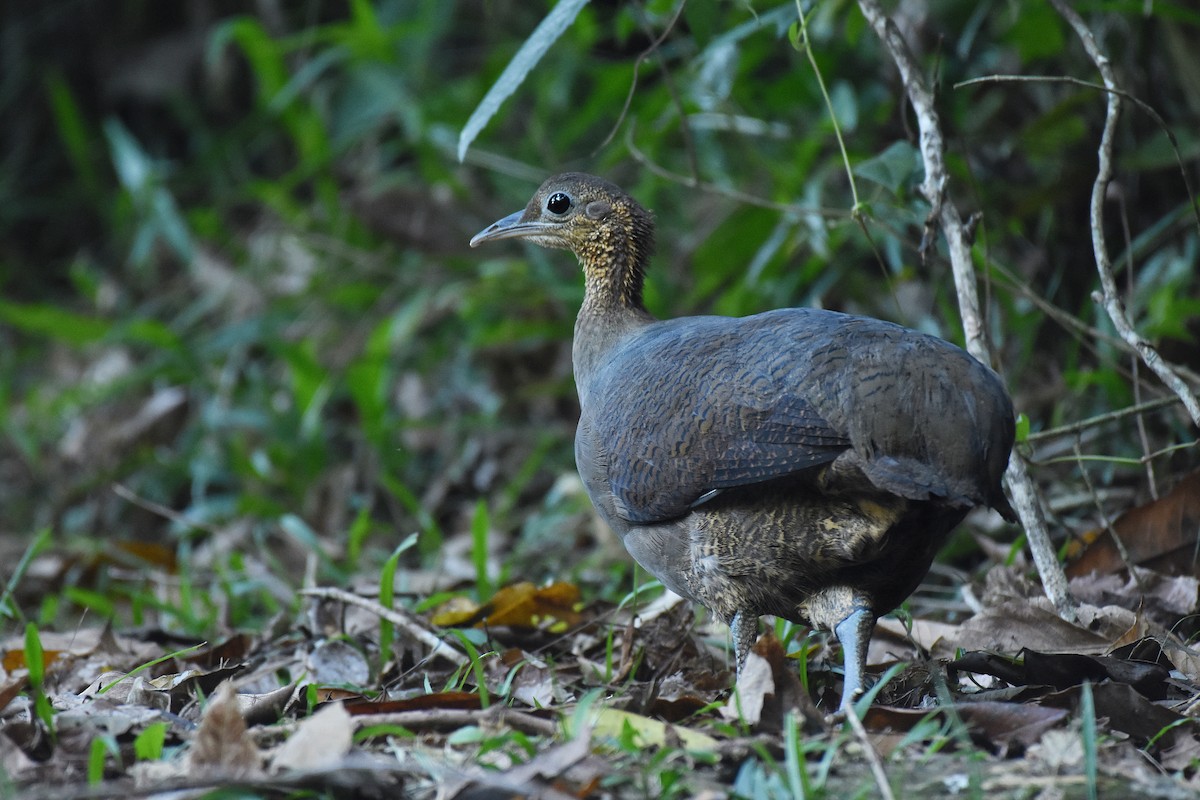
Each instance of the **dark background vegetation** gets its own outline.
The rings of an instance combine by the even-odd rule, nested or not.
[[[469,252],[469,235],[523,203],[544,176],[569,167],[616,179],[658,214],[661,243],[647,298],[656,314],[747,313],[797,303],[870,313],[960,339],[946,262],[917,256],[924,213],[912,127],[894,74],[856,8],[822,3],[810,22],[813,46],[846,140],[866,215],[865,230],[851,220],[849,185],[817,79],[786,34],[796,15],[789,4],[692,3],[651,54],[675,7],[672,2],[590,4],[458,164],[452,150],[465,119],[547,7],[523,2],[96,2],[8,3],[4,10],[0,198],[0,475],[4,533],[16,550],[38,529],[84,550],[137,540],[184,553],[232,525],[238,546],[266,548],[281,537],[341,554],[323,565],[336,573],[346,549],[384,555],[403,534],[421,531],[421,553],[435,559],[446,537],[467,529],[481,502],[501,550],[533,559],[505,563],[524,578],[570,577],[596,550],[578,516],[586,507],[570,477],[574,400],[567,343],[582,287],[570,256],[514,246]],[[993,83],[955,89],[956,81],[1001,73],[1096,77],[1056,13],[1043,2],[899,3],[892,12],[937,83],[959,205],[982,214],[976,250],[997,364],[1034,431],[1122,407],[1158,388],[1137,385],[1098,305],[1086,212],[1104,103],[1097,91],[1064,83]],[[1118,128],[1118,175],[1106,222],[1134,322],[1172,358],[1198,367],[1197,233],[1169,140],[1147,115],[1130,108]],[[1190,174],[1200,151],[1200,63],[1193,57],[1200,15],[1183,3],[1085,5],[1128,91],[1156,108],[1174,131]],[[1139,457],[1144,447],[1130,422],[1084,438],[1088,456]],[[1098,485],[1148,493],[1146,469],[1106,460],[1085,464]],[[1079,465],[1034,470],[1048,493],[1080,491]],[[1177,413],[1147,419],[1153,446],[1188,439]],[[1161,481],[1196,460],[1185,451],[1151,463]],[[113,493],[113,483],[174,513],[170,518]],[[263,592],[255,577],[239,575],[247,603]],[[236,547],[219,566],[238,576]],[[182,616],[201,624],[210,612],[193,607]],[[668,175],[700,179],[699,191]]]
[[[403,563],[441,571],[440,587],[554,578],[579,582],[586,598],[617,597],[632,586],[630,561],[594,520],[574,475],[571,443],[577,410],[570,370],[570,332],[583,287],[571,256],[512,244],[470,251],[470,235],[525,203],[543,177],[570,168],[615,180],[657,213],[660,243],[646,298],[656,315],[746,314],[784,305],[814,305],[875,315],[962,341],[947,261],[918,254],[925,214],[913,123],[895,72],[853,3],[817,3],[808,22],[811,44],[847,146],[865,222],[851,219],[853,199],[826,103],[807,56],[789,40],[796,6],[780,2],[689,2],[672,28],[676,2],[592,2],[458,162],[454,151],[463,122],[553,3],[521,0],[179,0],[16,0],[0,9],[0,533],[12,565],[40,531],[63,557],[56,570],[24,579],[7,613],[53,629],[88,614],[200,635],[259,624],[271,613],[295,608],[300,583],[375,582],[380,565],[408,533],[421,534]],[[1079,44],[1049,4],[1036,0],[891,2],[887,8],[936,85],[959,208],[981,214],[974,251],[997,368],[1034,433],[1164,395],[1120,346],[1092,294],[1097,285],[1086,214],[1105,102],[1097,90],[1064,82],[954,84],[1004,73],[1099,80]],[[1117,174],[1104,220],[1131,319],[1170,359],[1200,370],[1200,238],[1169,138],[1147,114],[1128,106],[1116,133]],[[1049,506],[1057,543],[1164,489],[1199,461],[1193,447],[1142,462],[1141,456],[1195,438],[1183,414],[1170,408],[1025,450]],[[1192,185],[1200,152],[1200,12],[1189,2],[1079,2],[1127,92],[1154,107],[1174,133]],[[175,592],[151,591],[136,564],[187,564]],[[471,533],[488,535],[489,567],[464,570]],[[969,567],[983,556],[966,540],[948,556]]]

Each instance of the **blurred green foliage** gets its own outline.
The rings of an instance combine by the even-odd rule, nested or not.
[[[421,533],[411,558],[438,559],[455,536],[475,543],[462,578],[576,576],[607,592],[624,573],[600,568],[612,553],[571,476],[574,405],[568,342],[582,286],[569,256],[515,247],[469,252],[470,234],[523,204],[544,176],[568,168],[607,174],[658,213],[660,249],[646,297],[656,314],[745,313],[803,303],[871,313],[960,340],[946,262],[917,256],[926,212],[913,123],[892,68],[853,3],[806,4],[809,42],[843,135],[866,214],[865,229],[852,220],[848,179],[809,55],[793,47],[796,5],[788,2],[689,3],[592,1],[517,87],[458,163],[454,152],[463,124],[553,3],[515,0],[356,0],[302,3],[72,1],[7,6],[2,14],[0,226],[0,496],[4,532],[23,540],[44,525],[75,551],[103,552],[112,540],[157,541],[213,576],[154,600],[167,621],[202,630],[218,621],[236,624],[276,610],[311,556],[319,579],[344,579],[354,567],[382,565],[405,534]],[[955,88],[964,79],[1012,72],[1095,80],[1091,65],[1058,17],[1041,1],[940,2],[894,5],[898,26],[937,85],[959,206],[984,212],[975,247],[998,364],[1035,430],[1131,403],[1130,363],[1090,294],[1096,285],[1086,214],[1104,102],[1098,92],[1065,83],[991,83]],[[1174,155],[1154,122],[1131,107],[1118,128],[1119,178],[1107,225],[1134,322],[1172,357],[1198,367],[1197,237]],[[1200,80],[1193,52],[1200,16],[1187,2],[1084,3],[1129,92],[1155,107],[1175,131],[1189,175],[1200,153]],[[1141,453],[1129,426],[1095,444],[1106,455]],[[1151,421],[1158,441],[1182,440],[1184,427],[1169,413]],[[488,570],[483,533],[504,542],[497,550],[517,569]],[[75,601],[103,612],[105,585]],[[246,552],[268,565],[267,572],[247,568]],[[1048,303],[1079,324],[1052,320]]]

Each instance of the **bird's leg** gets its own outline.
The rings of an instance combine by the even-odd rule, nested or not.
[[[730,623],[730,628],[735,648],[737,675],[740,679],[750,651],[757,638],[758,630],[758,616],[743,611],[738,611]]]
[[[844,683],[839,710],[845,712],[864,690],[863,679],[869,643],[876,619],[874,614],[870,609],[863,606],[857,606],[835,626],[834,632],[843,648],[844,670]]]
[[[870,597],[861,591],[844,585],[824,588],[806,599],[799,609],[813,627],[834,632],[843,648],[845,681],[839,709],[844,712],[863,691],[864,674],[867,651],[876,616],[872,609]]]

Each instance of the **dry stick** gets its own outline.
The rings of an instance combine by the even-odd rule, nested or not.
[[[639,54],[635,62],[630,86],[623,106],[614,125],[610,131],[593,152],[593,156],[597,154],[611,142],[620,128],[628,114],[638,84],[640,69],[644,61],[657,51],[674,28],[686,4],[686,0],[680,0],[671,18],[660,35],[656,38],[652,38],[651,44]],[[693,172],[692,181],[697,180],[697,174],[693,166]],[[686,130],[686,122],[683,129]]]
[[[1030,444],[1075,433],[1132,415],[1139,415],[1174,405],[1179,401],[1174,397],[1165,397],[1145,402],[1121,409],[1091,417],[1059,427],[1029,434],[1025,441]]]
[[[624,143],[634,161],[647,168],[652,174],[671,182],[717,196],[723,197],[755,207],[767,209],[798,216],[814,215],[829,219],[845,219],[851,215],[843,208],[831,208],[799,205],[774,201],[749,193],[697,180],[693,177],[683,175],[669,170],[654,161],[645,153],[639,149],[633,139],[632,124],[627,130]]]
[[[881,758],[870,740],[864,727],[856,712],[853,708],[847,708],[845,717],[848,724],[861,746],[883,800],[894,800],[894,796],[884,770]]]
[[[1080,443],[1080,436],[1077,435],[1073,445],[1073,450],[1078,468],[1087,492],[1093,503],[1096,512],[1099,517],[1103,527],[1110,537],[1123,563],[1128,571],[1139,593],[1144,596],[1146,591],[1142,581],[1137,573],[1135,565],[1123,541],[1117,533],[1109,516],[1105,511],[1101,500],[1092,482],[1084,460]]]
[[[1119,335],[1137,351],[1142,360],[1180,399],[1195,425],[1200,426],[1200,401],[1183,380],[1150,343],[1139,335],[1127,317],[1119,297],[1103,230],[1103,208],[1106,192],[1112,177],[1113,136],[1121,108],[1121,94],[1117,88],[1110,62],[1100,49],[1093,34],[1080,17],[1064,0],[1049,0],[1056,10],[1074,30],[1088,55],[1099,71],[1106,90],[1106,115],[1098,152],[1098,169],[1091,196],[1090,225],[1095,260],[1103,292],[1093,293],[1093,301],[1102,304]]]
[[[944,160],[944,144],[934,100],[916,63],[895,25],[885,16],[876,0],[858,0],[860,9],[898,68],[901,80],[918,121],[920,146],[925,172],[922,192],[932,206],[927,227],[939,222],[947,241],[968,352],[985,364],[991,364],[989,349],[984,337],[978,298],[978,291],[968,239],[958,210],[946,195],[947,175]],[[1060,617],[1072,621],[1075,616],[1075,603],[1069,592],[1067,581],[1050,540],[1043,512],[1024,461],[1019,456],[1010,459],[1006,475],[1006,482],[1016,510],[1027,533],[1027,539],[1045,591]]]
[[[469,664],[469,659],[464,655],[423,627],[418,620],[401,610],[390,609],[378,603],[350,592],[332,587],[302,588],[299,593],[306,596],[337,601],[365,609],[385,620],[398,626],[430,649],[429,657],[442,656],[459,667]]]
[[[954,84],[954,89],[986,82],[1038,82],[1067,83],[1103,92],[1114,93],[1136,105],[1151,118],[1168,139],[1174,153],[1176,162],[1180,170],[1181,178],[1188,200],[1188,205],[1200,230],[1200,205],[1197,204],[1175,134],[1153,107],[1139,98],[1115,87],[1108,87],[1069,76],[1017,75],[1000,74],[969,79]]]

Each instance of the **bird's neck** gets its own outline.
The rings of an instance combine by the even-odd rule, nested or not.
[[[573,345],[573,366],[581,399],[585,404],[591,379],[609,359],[611,353],[628,334],[655,321],[643,305],[642,293],[645,267],[649,254],[638,249],[631,237],[615,243],[605,243],[591,251],[579,254],[585,274],[585,296],[576,321]]]
[[[609,217],[573,248],[581,263],[585,276],[585,297],[580,316],[644,316],[643,288],[646,269],[654,248],[655,231],[652,214],[627,197],[612,201]]]

